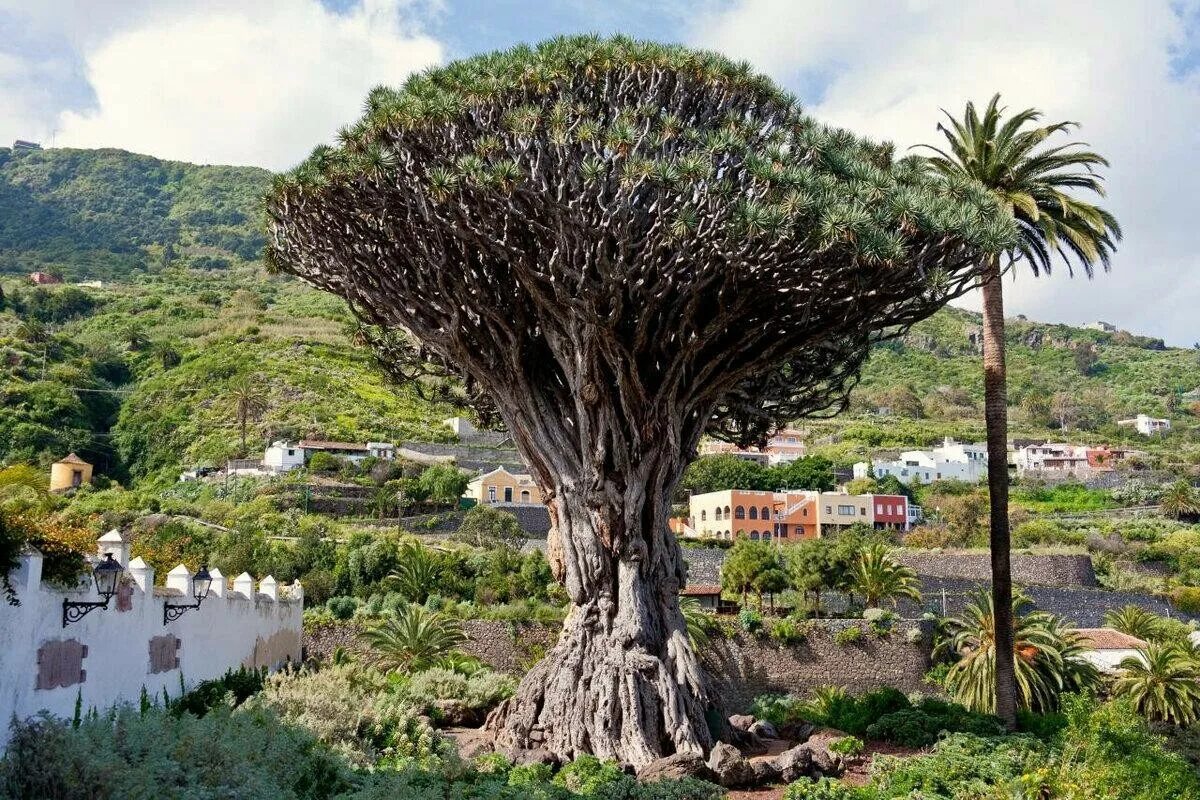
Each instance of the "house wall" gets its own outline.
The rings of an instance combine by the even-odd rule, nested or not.
[[[529,476],[515,475],[504,469],[480,477],[470,483],[465,496],[482,504],[497,503],[517,503],[534,504],[542,502],[541,491]],[[511,490],[511,498],[506,497],[505,489]],[[494,500],[491,490],[495,490]]]
[[[77,485],[87,484],[92,480],[93,466],[85,463],[65,463],[59,462],[51,465],[50,484],[50,491],[59,491],[72,488]],[[77,469],[80,473],[80,479],[77,484],[74,480],[74,473]]]
[[[869,496],[826,492],[822,492],[817,499],[817,511],[818,521],[822,532],[859,523],[871,524],[871,504]]]
[[[78,591],[65,591],[41,581],[41,555],[28,554],[11,574],[20,605],[0,604],[0,737],[0,751],[9,737],[8,721],[15,716],[22,719],[44,710],[70,719],[78,696],[84,709],[103,709],[122,701],[137,702],[143,687],[152,695],[161,696],[164,689],[177,697],[182,683],[186,688],[240,666],[272,668],[302,658],[302,587],[277,587],[273,579],[264,579],[257,587],[250,576],[241,576],[230,590],[215,571],[212,590],[199,609],[186,611],[179,619],[163,625],[163,601],[193,602],[170,589],[154,589],[152,568],[138,569],[141,560],[135,560],[118,596],[111,599],[107,609],[98,609],[63,628],[63,598],[80,601],[97,599],[94,586]]]

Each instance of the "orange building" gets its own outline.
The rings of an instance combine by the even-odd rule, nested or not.
[[[731,540],[739,538],[792,541],[807,538],[815,538],[819,532],[817,493],[805,491],[781,491],[728,490],[695,495],[690,498],[689,526],[697,536]]]

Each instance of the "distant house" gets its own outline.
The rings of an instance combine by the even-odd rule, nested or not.
[[[38,143],[18,139],[14,141],[12,148],[15,151],[28,151],[41,150],[42,146]]]
[[[818,513],[816,505],[818,493],[810,491],[780,491],[738,490],[734,489],[694,495],[690,498],[688,527],[699,537],[729,540],[744,538],[755,540],[792,540],[818,537],[819,533]]]
[[[761,447],[740,448],[730,443],[714,441],[707,441],[700,446],[700,454],[705,455],[727,454],[746,460],[768,465],[786,463],[805,457],[807,450],[803,432],[792,429],[780,429]]]
[[[443,424],[450,428],[456,434],[461,438],[470,438],[479,432],[477,428],[467,418],[461,417],[453,417],[443,421]]]
[[[50,492],[60,492],[78,488],[91,481],[93,473],[93,466],[72,452],[67,456],[51,465],[50,482]]]
[[[906,485],[952,479],[975,483],[986,476],[988,459],[985,443],[970,444],[957,442],[947,437],[941,445],[927,450],[902,451],[897,459],[876,459],[870,462],[859,462],[853,465],[854,478],[864,478],[873,473],[876,478],[891,475]]]
[[[46,272],[36,271],[29,274],[30,281],[36,285],[50,285],[63,283],[61,278]]]
[[[1117,326],[1105,321],[1095,321],[1084,324],[1083,328],[1093,330],[1109,333],[1114,333],[1118,331]]]
[[[1170,430],[1171,424],[1169,419],[1151,417],[1145,414],[1139,414],[1134,418],[1122,420],[1118,420],[1117,425],[1125,427],[1134,427],[1137,432],[1145,436],[1149,436],[1162,433]]]
[[[539,504],[543,502],[540,490],[529,474],[512,473],[503,467],[499,467],[489,472],[478,476],[469,482],[464,497],[486,505],[501,503],[520,504]]]
[[[357,463],[369,457],[385,460],[395,460],[398,451],[394,444],[381,442],[353,443],[318,440],[302,440],[297,443],[282,441],[273,442],[264,452],[261,466],[264,471],[275,474],[282,473],[305,466],[315,453],[322,452]]]
[[[680,597],[688,597],[695,598],[703,610],[714,613],[723,612],[736,612],[737,604],[721,600],[721,586],[713,584],[690,584],[679,591]]]
[[[1111,628],[1082,628],[1076,630],[1083,650],[1081,657],[1102,672],[1109,673],[1120,671],[1118,666],[1125,658],[1138,655],[1138,650],[1147,647],[1147,642]]]

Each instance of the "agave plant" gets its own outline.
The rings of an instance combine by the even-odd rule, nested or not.
[[[1104,620],[1106,626],[1148,642],[1158,638],[1161,632],[1161,618],[1154,614],[1138,606],[1132,605],[1127,605],[1119,609],[1111,609],[1105,613]]]
[[[1122,673],[1112,685],[1113,696],[1129,696],[1139,712],[1152,721],[1163,721],[1181,725],[1188,725],[1198,720],[1197,707],[1200,702],[1200,663],[1190,651],[1176,646],[1152,643],[1136,655],[1125,658],[1119,665]]]
[[[896,600],[901,597],[920,601],[919,581],[914,570],[898,563],[893,557],[888,547],[882,543],[875,543],[862,550],[852,568],[850,583],[852,591],[863,596],[867,607],[878,607],[882,601],[891,600],[894,606]]]
[[[416,672],[442,663],[466,638],[458,621],[437,612],[430,611],[422,606],[410,604],[400,609],[395,616],[361,632],[360,637],[367,646],[372,664],[384,671]]]
[[[1027,596],[1019,592],[1014,596],[1013,611],[1017,697],[1019,706],[1037,711],[1053,710],[1062,692],[1091,689],[1099,682],[1099,676],[1094,667],[1081,657],[1084,649],[1075,630],[1053,615],[1042,611],[1026,610],[1032,603]],[[991,594],[984,590],[977,590],[960,615],[945,620],[946,636],[939,645],[938,650],[957,659],[945,676],[945,686],[955,700],[974,712],[995,713],[996,626]]]

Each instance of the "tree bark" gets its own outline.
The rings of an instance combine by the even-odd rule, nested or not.
[[[571,606],[557,644],[522,680],[514,696],[493,713],[486,724],[496,734],[496,749],[511,755],[568,761],[586,753],[636,767],[674,753],[706,754],[713,744],[706,717],[709,700],[706,676],[690,644],[677,596],[686,576],[679,547],[666,525],[670,510],[670,490],[679,476],[674,468],[665,483],[647,485],[625,475],[619,499],[611,497],[616,480],[600,491],[581,490],[576,482],[560,481],[548,500],[553,524],[551,562],[571,597]],[[601,496],[608,496],[611,503],[598,502]]]
[[[998,260],[992,257],[985,267],[982,279],[983,313],[983,347],[986,438],[987,442],[992,592],[995,621],[995,678],[996,714],[1012,729],[1016,723],[1016,690],[1010,554],[1010,535],[1008,515],[1009,479],[1007,460],[1007,402],[1005,336],[1002,278]]]

